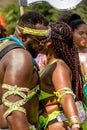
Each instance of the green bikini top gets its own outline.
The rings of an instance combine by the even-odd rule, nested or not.
[[[54,96],[54,94],[50,94],[42,90],[40,90],[39,101],[50,97]]]
[[[51,94],[46,92],[42,90],[40,90],[39,100],[42,100],[50,97],[55,96],[58,98],[57,101],[59,104],[63,96],[67,94],[71,94],[73,96],[74,100],[76,96],[74,94],[72,89],[68,87],[64,87],[62,88],[57,91],[55,91]],[[45,71],[49,68],[47,67],[58,61],[60,59],[57,59],[55,60],[49,64],[48,65],[42,72],[40,75],[40,78],[44,72],[47,72]],[[62,91],[63,91],[64,91],[63,93]],[[61,95],[61,91],[62,93]]]
[[[51,94],[46,92],[42,90],[40,90],[39,100],[41,100],[54,96],[54,94]],[[49,66],[50,66],[54,63],[58,61],[58,59],[55,59],[54,61],[47,65],[45,69],[40,73],[40,77],[45,73],[48,67]]]

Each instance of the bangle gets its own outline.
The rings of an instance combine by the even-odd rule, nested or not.
[[[72,130],[76,128],[80,128],[80,124],[73,124],[71,127]]]
[[[80,124],[79,117],[75,115],[75,116],[70,117],[69,122],[70,126],[72,126],[74,124]]]

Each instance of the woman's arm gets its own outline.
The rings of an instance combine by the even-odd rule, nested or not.
[[[53,74],[53,77],[52,78],[55,89],[55,91],[60,93],[61,97],[62,96],[60,100],[60,104],[61,104],[65,114],[69,121],[71,127],[72,126],[74,125],[72,124],[79,124],[79,121],[77,109],[75,103],[73,91],[72,93],[68,91],[66,92],[64,88],[68,88],[72,90],[72,77],[71,72],[69,68],[64,62],[60,60],[59,62],[58,60],[57,66]],[[79,127],[75,125],[74,127]],[[73,128],[75,129],[77,130],[77,128]]]

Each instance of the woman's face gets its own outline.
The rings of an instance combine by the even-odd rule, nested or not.
[[[73,32],[73,36],[74,40],[77,45],[77,46],[79,49],[85,47],[87,47],[87,25],[86,24],[82,24],[78,26],[77,29],[76,28]]]

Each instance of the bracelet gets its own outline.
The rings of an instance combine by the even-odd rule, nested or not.
[[[71,127],[72,130],[76,128],[80,128],[80,124],[73,124]]]
[[[75,116],[70,117],[69,122],[70,126],[72,126],[74,124],[80,124],[79,118],[76,114]]]

